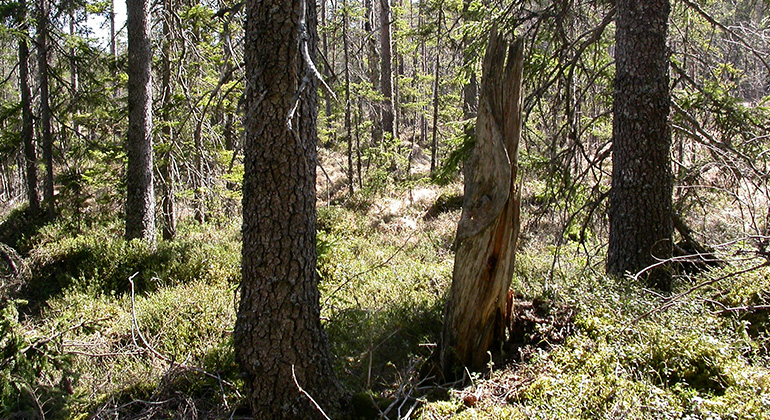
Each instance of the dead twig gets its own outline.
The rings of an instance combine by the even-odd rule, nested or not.
[[[310,400],[310,401],[321,415],[327,420],[331,420],[327,414],[323,410],[317,402],[313,399],[311,395],[302,388],[299,384],[295,374],[295,369],[294,364],[291,365],[292,377],[294,382],[296,386],[300,393]]]
[[[653,314],[669,308],[675,304],[681,299],[704,287],[714,284],[732,277],[748,273],[770,265],[770,261],[766,261],[762,263],[745,269],[730,273],[720,277],[702,282],[681,293],[670,298],[663,304],[653,308],[644,313],[633,320],[620,332],[622,333],[628,331],[636,324],[643,319]],[[663,263],[667,263],[674,258],[658,263],[646,268],[634,276],[634,278],[638,278],[638,276],[652,267],[660,265]]]
[[[414,236],[414,232],[412,232],[407,238],[401,246],[391,255],[385,260],[369,268],[359,272],[352,275],[330,293],[328,295],[324,301],[322,307],[326,307],[330,299],[345,286],[355,279],[363,275],[378,269],[387,265],[402,251],[404,250]]]
[[[770,305],[745,305],[747,306],[732,307],[713,312],[712,313],[719,315],[732,312],[751,312],[765,310],[770,310]]]

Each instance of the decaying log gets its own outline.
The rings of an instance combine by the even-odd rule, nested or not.
[[[523,67],[523,41],[508,42],[493,29],[483,65],[482,83],[476,129],[476,145],[465,167],[465,191],[462,216],[458,224],[453,280],[444,315],[444,326],[439,357],[444,372],[449,375],[455,366],[462,365],[472,369],[482,369],[488,361],[487,351],[504,339],[508,311],[506,300],[512,277],[515,251],[519,230],[520,189],[517,180],[517,154],[521,130],[521,91]]]

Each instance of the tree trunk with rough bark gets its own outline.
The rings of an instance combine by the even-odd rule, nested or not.
[[[115,0],[110,0],[109,9],[110,31],[110,54],[113,59],[115,59],[117,55],[116,48],[116,42],[115,19],[115,8],[114,4]]]
[[[462,49],[463,65],[470,74],[468,82],[463,85],[463,119],[468,120],[473,118],[477,115],[478,101],[478,85],[476,76],[475,65],[477,57],[471,49],[472,39],[468,34],[464,34],[460,45]],[[463,0],[462,19],[465,21],[470,21],[473,19],[469,10],[471,4],[471,0]]]
[[[343,0],[342,25],[343,51],[345,102],[345,110],[344,123],[346,136],[347,156],[348,193],[352,196],[354,192],[354,182],[353,145],[351,115],[350,88],[350,77],[349,54],[350,56],[348,35],[349,12],[347,0]]]
[[[381,88],[384,99],[381,112],[383,132],[389,134],[391,138],[394,136],[394,117],[393,94],[392,59],[392,46],[390,0],[380,0],[381,7],[380,22],[381,65]]]
[[[436,38],[436,51],[434,72],[433,95],[433,122],[431,147],[430,170],[431,175],[435,175],[437,169],[438,137],[439,98],[440,80],[440,56],[442,20],[443,12],[439,9],[438,14],[438,18]]]
[[[37,38],[40,105],[40,126],[43,161],[46,168],[44,183],[44,203],[48,217],[52,219],[55,215],[53,161],[53,139],[51,125],[51,113],[49,101],[49,55],[48,50],[49,0],[39,0],[38,5]]]
[[[376,45],[377,43],[374,34],[374,13],[373,0],[364,0],[364,9],[365,17],[363,22],[366,39],[368,67],[368,77],[374,91],[380,91],[380,63],[379,56]],[[382,140],[382,132],[381,119],[379,115],[372,115],[371,120],[372,127],[371,132],[372,138],[371,145],[379,145]]]
[[[668,50],[666,44],[670,5],[668,0],[617,0],[616,68],[612,157],[613,167],[609,215],[610,227],[607,272],[618,275],[637,272],[672,255],[673,245],[672,191],[673,185],[670,157],[671,135],[668,119],[670,107]],[[662,266],[648,272],[647,280],[650,285],[666,290],[670,288],[671,274]]]
[[[456,241],[457,248],[452,283],[445,311],[440,353],[440,362],[446,375],[452,376],[454,368],[460,365],[477,370],[483,368],[489,360],[487,353],[504,340],[509,311],[507,304],[507,295],[513,275],[514,255],[520,227],[519,219],[520,193],[517,181],[517,155],[521,129],[521,92],[523,65],[523,42],[519,40],[509,44],[493,29],[484,61],[481,92],[476,129],[476,145],[465,167],[465,192],[462,215],[458,227]]]
[[[260,419],[321,419],[321,414],[299,389],[298,384],[333,418],[340,412],[343,393],[333,371],[328,349],[328,341],[321,325],[316,268],[316,206],[315,185],[317,160],[316,151],[317,81],[309,72],[302,51],[314,58],[316,47],[316,18],[314,1],[247,0],[246,8],[245,66],[246,70],[243,202],[243,242],[241,294],[234,334],[235,356],[244,373],[245,391],[252,409],[252,417]],[[300,35],[300,26],[306,29],[305,42]]]
[[[19,4],[19,19],[22,35],[19,39],[19,87],[21,96],[22,114],[22,120],[21,135],[24,147],[27,194],[30,212],[36,216],[40,211],[40,201],[38,188],[37,161],[37,152],[34,137],[34,129],[32,111],[32,97],[30,85],[29,64],[29,49],[26,37],[28,33],[27,12],[26,0],[21,0]]]
[[[162,27],[163,41],[161,63],[161,119],[162,123],[161,136],[163,143],[160,156],[159,169],[161,192],[161,205],[162,237],[166,240],[173,240],[176,235],[176,221],[173,167],[173,154],[174,142],[170,109],[172,105],[172,99],[173,91],[171,81],[171,60],[173,37],[171,11],[174,7],[171,1],[163,1],[164,13]]]
[[[153,245],[155,241],[155,201],[153,181],[152,116],[151,62],[152,58],[150,35],[150,3],[146,0],[127,0],[128,58],[128,108],[129,120],[127,150],[128,162],[126,176],[127,199],[126,204],[126,239],[142,238]]]

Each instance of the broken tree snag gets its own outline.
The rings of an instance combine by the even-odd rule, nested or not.
[[[521,130],[521,92],[523,65],[523,44],[521,39],[509,43],[493,28],[483,65],[482,85],[476,127],[476,144],[464,169],[465,179],[465,191],[462,216],[458,225],[453,279],[445,310],[440,352],[440,363],[445,374],[451,376],[454,368],[460,364],[475,370],[483,368],[490,359],[486,352],[504,340],[508,310],[506,300],[512,277],[516,244],[520,227],[519,219],[520,193],[517,181],[517,154]]]

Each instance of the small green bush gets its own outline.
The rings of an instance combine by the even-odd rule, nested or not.
[[[127,242],[113,228],[95,228],[90,233],[69,237],[55,232],[44,237],[31,255],[32,275],[22,295],[31,300],[41,302],[66,290],[94,295],[102,293],[124,293],[130,290],[129,278],[134,276],[136,291],[156,290],[160,285],[186,283],[196,280],[213,281],[221,278],[231,282],[238,282],[240,274],[240,243],[227,237],[216,240],[201,233],[191,234],[174,241],[159,241],[155,248],[139,240]]]
[[[72,369],[71,356],[62,350],[60,332],[52,332],[50,336],[39,336],[35,331],[25,331],[19,321],[18,305],[27,303],[22,301],[10,301],[6,307],[0,310],[0,416],[7,417],[12,414],[27,413],[30,418],[35,418],[43,411],[63,416],[63,403],[77,378]]]

